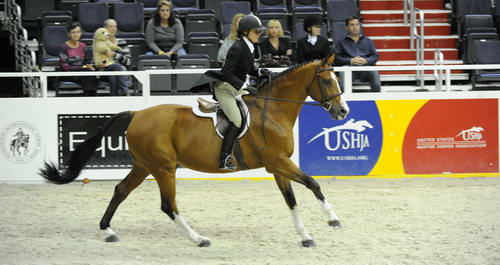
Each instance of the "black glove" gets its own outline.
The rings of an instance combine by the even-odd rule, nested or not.
[[[270,70],[265,68],[260,68],[259,72],[259,76],[262,77],[272,77],[274,73]]]
[[[253,96],[257,95],[259,91],[256,87],[250,86],[246,87],[245,90],[249,92],[249,94]]]

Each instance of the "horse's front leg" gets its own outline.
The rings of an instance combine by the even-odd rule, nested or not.
[[[313,192],[319,203],[321,208],[327,216],[329,225],[335,228],[340,228],[340,220],[334,212],[331,205],[328,202],[322,193],[319,183],[314,179],[303,172],[287,157],[281,158],[276,160],[270,165],[265,167],[268,171],[274,174],[294,181],[304,185]]]
[[[308,233],[305,228],[305,227],[300,218],[296,201],[292,188],[291,184],[289,179],[281,177],[277,175],[274,175],[277,184],[284,197],[287,204],[290,210],[294,223],[296,231],[302,238],[302,245],[305,247],[311,247],[315,246],[314,240]]]

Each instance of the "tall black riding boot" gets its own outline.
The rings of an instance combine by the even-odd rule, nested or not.
[[[220,157],[219,162],[219,169],[221,170],[234,171],[238,168],[237,167],[232,161],[234,159],[231,154],[233,145],[235,140],[239,134],[240,128],[236,127],[231,121],[224,135]]]

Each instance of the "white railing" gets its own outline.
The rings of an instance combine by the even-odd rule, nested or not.
[[[40,97],[48,98],[48,83],[47,81],[49,77],[76,76],[105,76],[128,75],[134,76],[142,85],[142,96],[147,100],[151,96],[150,89],[150,81],[151,75],[162,75],[199,74],[204,73],[208,70],[221,70],[219,69],[170,69],[166,70],[127,71],[119,72],[43,72],[32,72],[0,73],[0,78],[5,77],[24,77],[39,78],[41,85]],[[500,70],[500,64],[488,65],[451,65],[435,64],[437,65],[413,66],[354,66],[334,67],[335,72],[344,72],[344,93],[348,94],[352,94],[352,72],[357,71],[377,71],[381,72],[386,71],[417,70],[424,71],[426,70],[444,72],[445,80],[445,92],[451,92],[451,70],[464,70],[493,69]],[[287,68],[272,68],[273,71],[279,73]]]

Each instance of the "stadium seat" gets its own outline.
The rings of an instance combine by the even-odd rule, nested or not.
[[[210,68],[211,63],[208,55],[204,54],[190,54],[178,57],[176,68],[181,69]],[[176,93],[184,92],[188,92],[195,83],[203,74],[178,74],[176,81]]]
[[[479,41],[473,41],[474,51],[475,54],[473,64],[500,64],[500,41],[496,40],[479,40]],[[475,89],[478,82],[500,82],[500,69],[489,70],[483,69],[478,70],[474,70],[472,78],[472,88]]]
[[[156,10],[157,6],[158,0],[137,0],[137,2],[142,3],[143,3],[144,13],[145,19],[148,19],[152,17],[154,11]]]
[[[81,26],[82,32],[82,41],[90,44],[93,37],[94,32],[99,28],[103,26],[104,21],[109,18],[109,13],[108,6],[104,3],[81,3],[79,6],[79,21]]]
[[[59,60],[59,56],[63,43],[68,40],[68,36],[66,30],[66,26],[54,25],[43,26],[42,35],[42,42],[43,50],[42,59],[42,71],[53,71],[59,68],[60,64]]]
[[[141,55],[138,59],[138,70],[168,69],[172,69],[171,62],[169,58],[165,56],[155,55]],[[150,82],[150,89],[152,94],[154,93],[159,94],[172,93],[172,75],[151,75]],[[140,84],[137,89],[142,90],[142,86]]]
[[[330,25],[331,27],[331,36],[333,39],[333,43],[335,43],[345,38],[347,34],[347,30],[346,27],[345,22],[335,22]]]
[[[479,15],[483,14],[490,15],[492,14],[492,9],[491,0],[476,0],[472,1],[468,0],[452,0],[453,6],[454,16],[456,21],[459,35],[461,39],[464,32],[464,28],[465,18],[466,15]]]
[[[292,13],[292,25],[296,25],[296,23],[304,20],[306,16],[313,15],[323,15],[323,9],[321,6],[320,0],[293,0],[291,1]]]
[[[202,14],[196,13],[190,13],[192,14],[187,14],[185,18],[185,34],[187,39],[188,34],[192,32],[215,32],[217,31],[216,26],[217,26],[215,14],[213,13],[206,13]]]
[[[327,5],[327,11],[328,19],[330,23],[339,22],[345,22],[345,18],[346,19],[351,16],[358,16],[358,13],[357,8],[354,1],[352,0],[328,0]]]
[[[84,3],[89,3],[89,0],[60,0],[59,5],[59,10],[67,10],[72,12],[72,16],[74,20],[79,20],[79,4]]]
[[[247,14],[251,13],[251,9],[250,2],[243,1],[239,2],[233,1],[225,1],[227,2],[222,2],[220,3],[221,7],[221,22],[223,30],[223,33],[224,37],[226,36],[229,31],[225,31],[224,28],[228,29],[227,25],[231,25],[232,19],[237,13],[242,13]]]
[[[466,38],[467,34],[474,32],[478,30],[482,32],[488,31],[489,32],[496,32],[496,31],[493,20],[493,16],[491,15],[479,15],[473,14],[475,15],[466,15],[465,18],[463,34],[464,38]]]
[[[123,0],[94,0],[95,3],[105,3],[109,4],[122,3],[125,1]]]
[[[468,34],[466,42],[466,46],[464,59],[464,63],[468,64],[472,64],[474,60],[475,57],[474,44],[475,41],[486,40],[498,40],[498,36],[497,34],[492,32],[488,32],[484,33],[475,32],[473,33]]]
[[[255,4],[257,4],[256,11],[256,15],[260,18],[263,25],[267,25],[267,22],[272,19],[280,21],[284,31],[288,31],[288,11],[285,5],[286,1],[282,0],[260,0]]]
[[[219,38],[217,32],[193,32],[188,34],[187,42],[188,50],[189,54],[206,54],[210,60],[213,66],[215,65],[219,48]]]
[[[129,38],[136,38],[141,35],[143,39],[144,37],[143,30],[144,26],[143,5],[142,3],[118,3],[114,5],[113,11],[114,18],[117,22],[118,30],[117,37],[126,39]]]
[[[199,11],[200,9],[199,0],[171,0],[174,12],[182,17],[183,17],[190,13]]]
[[[46,11],[42,14],[41,21],[41,26],[55,25],[66,26],[70,25],[72,23],[73,19],[71,11],[65,10],[59,10],[55,11]]]

